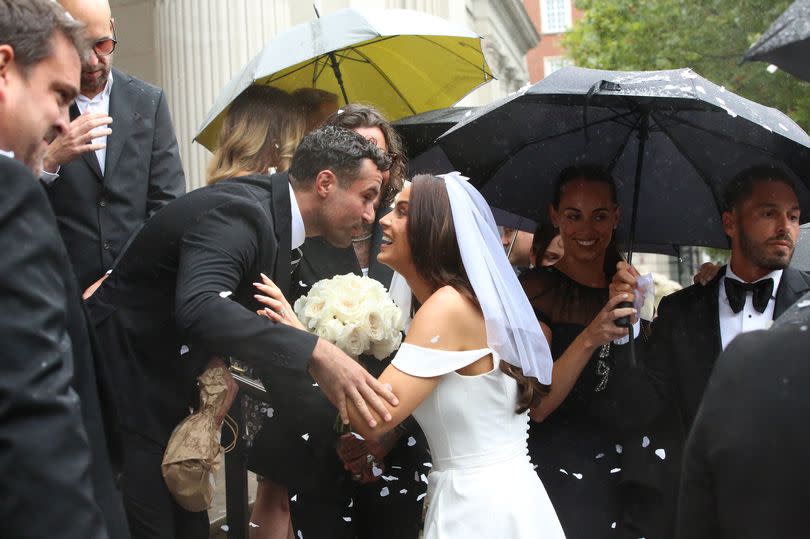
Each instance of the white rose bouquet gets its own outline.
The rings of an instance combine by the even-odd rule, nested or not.
[[[405,321],[400,310],[390,297],[384,286],[374,279],[348,274],[319,281],[313,285],[308,294],[298,299],[293,308],[301,323],[311,332],[333,343],[349,355],[356,358],[362,354],[370,353],[379,360],[385,359],[400,346]]]

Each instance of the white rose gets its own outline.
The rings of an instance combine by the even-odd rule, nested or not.
[[[396,350],[398,349],[401,343],[401,333],[397,332],[385,340],[372,342],[370,348],[370,353],[379,360],[383,360],[392,354]]]
[[[339,347],[350,356],[356,357],[364,353],[368,348],[370,343],[367,334],[362,328],[352,324],[346,326],[347,329],[336,344]]]

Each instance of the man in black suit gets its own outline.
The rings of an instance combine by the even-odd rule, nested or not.
[[[794,323],[784,324],[779,320],[771,330],[754,332],[738,336],[720,356],[711,376],[686,445],[678,514],[677,537],[684,539],[750,539],[768,537],[795,539],[807,537],[807,486],[810,482],[810,429],[806,426],[810,412],[810,363],[807,352],[810,347],[810,294],[799,303],[803,312]]]
[[[50,537],[81,538],[128,537],[120,494],[114,484],[111,460],[117,460],[117,440],[109,429],[115,426],[113,408],[105,401],[104,374],[100,367],[68,256],[58,235],[56,221],[45,194],[31,171],[39,172],[47,141],[67,129],[67,106],[79,89],[80,55],[84,48],[80,26],[49,0],[0,0],[0,154],[0,176],[4,188],[0,203],[0,248],[4,254],[0,271],[0,343],[0,497],[0,536],[22,538]]]
[[[670,414],[675,409],[682,433],[668,433],[666,452],[670,459],[681,451],[684,437],[691,427],[716,359],[725,346],[738,334],[767,327],[810,288],[810,274],[788,267],[799,232],[799,205],[790,178],[775,166],[756,166],[743,171],[730,181],[724,193],[723,225],[731,244],[731,262],[707,285],[692,285],[661,300],[648,343],[636,342],[639,367],[629,366],[625,345],[614,346],[616,362],[611,373],[610,397],[605,414],[627,431],[645,427],[662,414]],[[638,271],[622,261],[611,285],[611,296],[625,293],[632,302]],[[649,449],[662,448],[661,441],[653,439]],[[676,477],[668,480],[673,485],[667,491],[675,489]]]
[[[251,366],[269,387],[277,375],[307,376],[308,370],[328,399],[345,414],[345,399],[386,412],[378,395],[396,404],[394,395],[330,342],[257,315],[254,284],[264,272],[283,290],[289,287],[292,248],[300,246],[306,236],[324,236],[332,245],[350,246],[353,232],[374,219],[374,201],[381,190],[382,171],[391,165],[388,157],[363,137],[342,128],[324,127],[307,135],[300,143],[287,173],[272,176],[252,175],[222,181],[194,191],[167,206],[146,223],[103,284],[89,301],[90,310],[116,373],[125,440],[124,494],[133,537],[207,537],[206,513],[188,513],[174,503],[159,473],[162,454],[171,432],[197,398],[194,381],[212,356],[232,356]],[[280,387],[274,398],[293,398]]]
[[[116,42],[114,20],[107,0],[60,0],[61,4],[78,20],[86,24],[85,34],[92,47],[82,66],[81,93],[70,107],[71,123],[66,133],[53,141],[45,155],[42,179],[57,217],[59,228],[83,291],[105,274],[138,226],[162,207],[185,192],[185,183],[177,144],[164,93],[161,89],[110,67]]]

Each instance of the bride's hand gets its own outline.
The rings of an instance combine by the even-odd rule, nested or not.
[[[257,314],[264,316],[276,322],[282,323],[298,329],[306,331],[306,329],[297,318],[292,308],[281,291],[272,280],[262,273],[261,275],[262,283],[253,283],[254,287],[262,293],[253,295],[258,302],[266,306],[264,309],[257,310]]]

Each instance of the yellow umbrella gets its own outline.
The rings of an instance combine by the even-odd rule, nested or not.
[[[290,92],[300,88],[316,88],[334,93],[345,102],[362,102],[376,105],[391,121],[407,116],[452,105],[478,86],[493,78],[482,52],[480,36],[462,27],[435,16],[408,10],[362,10],[350,8],[338,11],[307,23],[296,26],[274,37],[220,93],[194,140],[211,150],[215,149],[217,136],[228,105],[251,84],[270,85]]]

